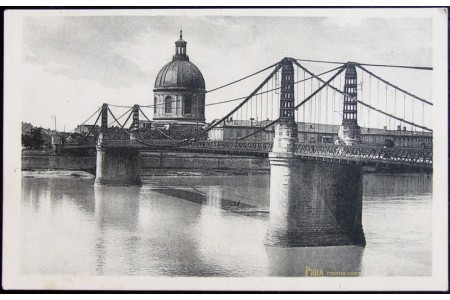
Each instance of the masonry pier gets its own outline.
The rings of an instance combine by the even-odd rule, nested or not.
[[[335,163],[311,160],[301,160],[290,157],[277,156],[272,154],[270,158],[271,169],[270,182],[270,222],[265,243],[272,246],[290,247],[307,246],[365,245],[365,239],[361,223],[362,209],[362,168],[357,165]]]
[[[96,151],[96,174],[95,185],[113,185],[117,186],[126,185],[141,185],[140,173],[141,165],[140,153],[138,149],[113,147],[104,147],[107,142],[105,138],[107,134],[106,130],[108,121],[107,115],[108,113],[107,103],[102,106],[102,118],[101,131],[97,142]],[[136,136],[137,132],[133,132],[132,139]],[[133,128],[138,128],[138,126],[133,126]]]
[[[265,241],[265,245],[285,247],[353,245],[365,245],[365,239],[361,223],[362,207],[362,167],[354,164],[343,164],[318,160],[303,160],[295,157],[295,146],[298,142],[297,127],[294,117],[294,102],[293,65],[289,60],[283,60],[281,80],[280,117],[279,121],[275,128],[275,135],[273,149],[269,154],[270,168],[270,203],[269,226]]]

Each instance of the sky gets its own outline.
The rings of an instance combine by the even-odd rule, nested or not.
[[[21,93],[23,112],[22,121],[53,129],[55,115],[57,129],[70,131],[92,114],[103,103],[130,106],[134,104],[152,105],[154,81],[160,69],[171,60],[181,27],[190,59],[202,72],[208,90],[237,79],[269,66],[287,56],[297,58],[336,61],[353,61],[369,63],[420,66],[432,66],[432,19],[427,17],[359,17],[357,13],[344,17],[337,14],[330,17],[274,16],[221,16],[194,14],[189,11],[179,11],[175,14],[129,16],[125,15],[97,16],[32,15],[24,17],[21,38]],[[431,85],[433,72],[398,69],[368,68],[373,72],[415,94],[432,101]],[[268,71],[236,85],[205,95],[207,104],[247,95],[268,75]],[[211,106],[206,108],[207,122],[220,117],[235,106],[236,102],[226,105]],[[303,63],[307,68],[316,73],[335,67],[325,64]]]

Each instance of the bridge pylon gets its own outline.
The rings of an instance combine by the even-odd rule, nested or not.
[[[108,132],[108,113],[109,109],[107,104],[103,104],[101,112],[101,121],[102,119],[101,128],[96,147],[96,172],[95,185],[111,185],[118,186],[141,185],[140,172],[141,166],[141,162],[139,150],[133,149],[127,149],[108,146],[107,140]]]
[[[275,134],[272,152],[269,153],[270,169],[270,203],[269,226],[265,239],[265,244],[269,246],[290,247],[298,247],[348,245],[366,245],[361,223],[362,205],[362,166],[315,160],[301,160],[295,156],[296,148],[298,141],[298,132],[294,114],[294,72],[292,62],[289,58],[282,59],[280,107],[280,118],[275,128]]]
[[[357,101],[354,99],[357,99],[357,75],[356,68],[354,63],[349,62],[346,69],[345,76],[344,93],[345,93],[343,105],[343,119],[342,124],[339,129],[338,135],[345,145],[361,144],[361,130],[358,124],[358,118]]]
[[[132,111],[132,121],[130,139],[132,140],[139,139],[139,116],[140,108],[137,104],[133,106]]]

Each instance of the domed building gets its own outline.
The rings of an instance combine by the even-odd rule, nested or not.
[[[187,42],[182,39],[182,31],[180,31],[180,39],[175,42],[175,54],[170,62],[161,69],[156,78],[154,88],[154,114],[153,118],[156,125],[176,124],[179,125],[205,125],[205,82],[202,74],[198,68],[190,61],[186,51]]]

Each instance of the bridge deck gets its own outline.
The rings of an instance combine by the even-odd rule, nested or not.
[[[351,162],[364,165],[383,164],[389,164],[418,167],[428,169],[432,168],[432,149],[410,148],[401,148],[399,147],[387,148],[371,145],[343,145],[308,143],[297,143],[295,151],[295,155],[301,159],[329,160],[343,162]],[[236,155],[267,156],[272,149],[273,142],[252,142],[230,141],[212,141],[202,140],[193,142],[187,141],[161,140],[104,140],[102,146],[106,148],[129,148],[141,150],[159,150],[193,152],[212,153]],[[66,149],[74,148],[74,146],[65,146]]]

